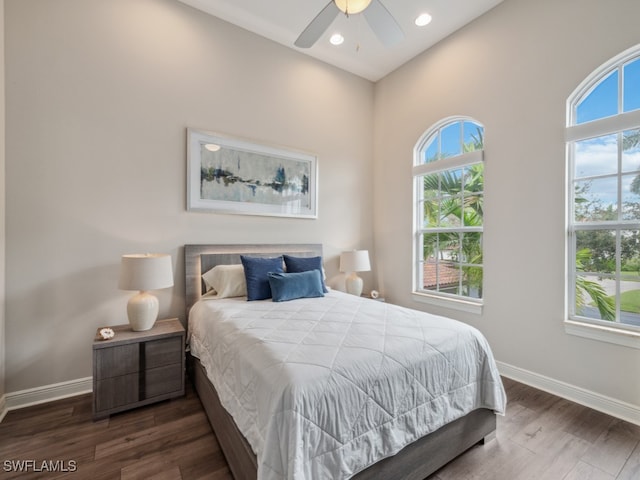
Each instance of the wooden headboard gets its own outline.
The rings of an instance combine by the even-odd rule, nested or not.
[[[322,244],[290,244],[226,245],[185,245],[185,298],[187,318],[191,308],[200,298],[204,292],[201,274],[219,264],[241,264],[240,255],[267,257],[272,257],[284,254],[303,257],[322,256]]]

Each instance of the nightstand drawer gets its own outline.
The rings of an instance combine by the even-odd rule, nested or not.
[[[168,394],[181,391],[183,387],[182,363],[146,370],[145,375],[144,398],[147,399],[162,395]]]
[[[126,375],[104,379],[97,382],[97,387],[94,393],[95,397],[96,411],[103,411],[115,408],[135,402],[139,401],[139,375],[136,373]]]
[[[96,351],[96,374],[98,380],[115,377],[137,372],[139,369],[139,344],[130,344],[101,349]]]
[[[111,340],[102,340],[98,330],[93,345],[93,419],[97,420],[122,411],[184,395],[185,363],[185,329],[177,318],[157,321],[149,331],[133,331],[128,324],[112,326],[115,334]]]
[[[182,336],[163,339],[145,342],[144,347],[145,368],[147,369],[159,367],[172,364],[181,363],[183,353]]]

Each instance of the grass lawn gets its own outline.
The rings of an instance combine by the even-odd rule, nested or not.
[[[640,313],[640,290],[631,290],[621,294],[621,311],[624,311],[634,313]]]

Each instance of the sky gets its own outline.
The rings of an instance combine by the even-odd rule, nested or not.
[[[620,79],[620,70],[616,69],[602,80],[583,100],[576,109],[576,123],[581,124],[589,121],[614,115],[618,113],[618,92],[622,92],[622,113],[640,109],[640,59],[636,59],[622,66],[622,75]],[[622,87],[620,87],[620,80],[622,80]]]
[[[449,125],[439,130],[437,135],[430,139],[425,154],[425,159],[433,159],[440,153],[445,157],[451,157],[462,153],[462,145],[474,142],[478,135],[478,127],[483,134],[483,127],[479,124],[469,121],[460,121]],[[440,146],[440,152],[438,150]]]
[[[640,146],[621,151],[620,173],[618,163],[618,135],[613,134],[580,141],[575,143],[574,170],[574,177],[589,182],[591,198],[600,200],[604,204],[617,204],[618,184],[618,173],[620,177],[623,202],[640,202],[640,196],[630,192],[630,185],[634,178],[640,174]],[[616,69],[603,78],[577,105],[575,113],[575,122],[579,124],[615,115],[640,109],[640,57],[627,63],[621,69]],[[626,131],[624,135],[631,135],[639,131]]]

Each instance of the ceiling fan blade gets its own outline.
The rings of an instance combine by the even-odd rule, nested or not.
[[[385,46],[389,47],[394,45],[401,41],[404,37],[404,33],[399,25],[391,14],[379,0],[373,0],[368,7],[363,13],[372,30],[379,39]]]
[[[300,35],[294,43],[294,45],[300,48],[309,48],[314,45],[334,20],[339,13],[339,9],[333,1],[330,1],[324,8],[311,22]]]

